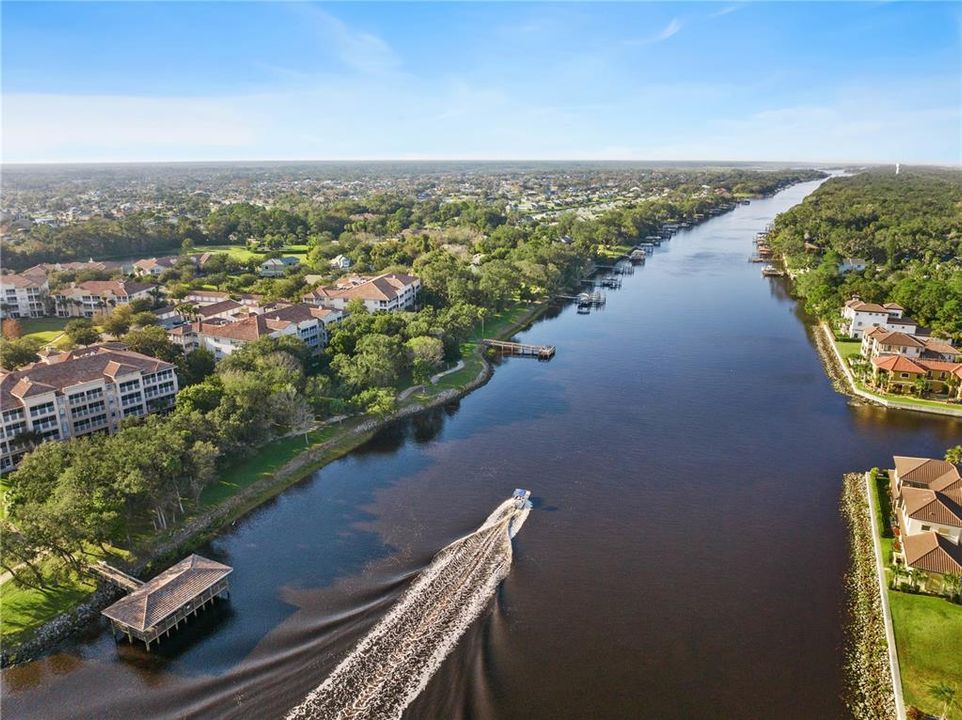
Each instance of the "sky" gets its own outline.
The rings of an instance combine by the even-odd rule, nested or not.
[[[728,160],[743,161],[961,163],[962,152],[962,5],[954,3],[886,2],[824,3],[412,3],[83,3],[2,2],[2,158],[4,162],[84,162],[216,160],[491,159]]]

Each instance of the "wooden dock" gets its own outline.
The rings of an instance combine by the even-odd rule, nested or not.
[[[542,345],[528,344],[490,339],[483,339],[482,342],[485,346],[498,350],[503,354],[507,354],[534,357],[544,360],[550,359],[555,355],[556,349],[554,345]]]
[[[144,584],[138,579],[127,574],[120,570],[109,565],[103,561],[99,561],[96,565],[90,566],[90,571],[113,584],[130,592],[136,590]]]

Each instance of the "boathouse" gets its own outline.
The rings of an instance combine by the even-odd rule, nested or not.
[[[148,651],[153,643],[159,642],[162,635],[168,636],[191,616],[219,597],[229,597],[229,576],[233,568],[198,555],[193,554],[148,581],[142,582],[124,575],[126,582],[113,581],[132,591],[127,595],[101,612],[109,619],[116,639],[125,636],[131,643],[135,639],[144,642]]]

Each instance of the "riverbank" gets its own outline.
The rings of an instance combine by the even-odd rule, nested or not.
[[[848,600],[849,621],[844,665],[846,680],[846,702],[855,720],[905,720],[898,677],[898,662],[889,642],[888,610],[885,600],[885,588],[876,559],[876,540],[865,483],[861,474],[855,473],[844,476],[841,503],[841,510],[847,524],[850,543],[850,565],[845,577]]]
[[[827,322],[821,321],[811,327],[817,348],[825,366],[827,373],[840,393],[891,409],[919,412],[962,418],[962,406],[955,408],[942,403],[921,399],[887,396],[871,391],[859,383],[846,362],[846,357]]]
[[[135,576],[150,576],[211,539],[224,528],[318,470],[367,442],[376,432],[396,421],[457,400],[487,383],[492,373],[492,365],[485,357],[481,337],[507,338],[527,327],[550,307],[549,301],[516,304],[497,315],[462,345],[463,367],[437,378],[437,382],[418,390],[400,402],[395,412],[382,418],[359,416],[313,430],[308,436],[298,435],[273,441],[235,467],[228,468],[201,498],[200,511],[160,538],[152,538],[150,551],[141,550],[123,567]],[[99,616],[99,611],[122,594],[115,587],[98,587],[90,578],[73,576],[69,585],[47,591],[16,586],[12,579],[0,586],[0,601],[4,608],[4,628],[0,653],[0,668],[25,662],[45,654]],[[25,624],[9,631],[8,617],[15,615],[26,619]]]
[[[882,600],[886,628],[887,652],[890,658],[900,720],[904,717],[904,707],[917,708],[932,716],[941,711],[940,702],[932,698],[929,690],[934,684],[943,683],[962,688],[962,606],[943,597],[916,592],[902,584],[900,589],[893,589],[895,575],[891,564],[893,544],[896,540],[889,526],[891,502],[886,474],[876,470],[861,475],[862,494],[866,497],[870,511],[873,551],[872,561],[877,567],[878,585]],[[962,720],[962,706],[948,707],[947,720]]]

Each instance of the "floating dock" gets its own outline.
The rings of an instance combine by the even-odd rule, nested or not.
[[[555,346],[551,345],[543,345],[527,344],[490,339],[483,339],[482,343],[487,346],[498,350],[503,354],[507,354],[536,357],[545,360],[552,358],[556,351]]]
[[[102,615],[110,620],[115,640],[125,637],[132,643],[134,639],[144,642],[148,653],[152,644],[157,643],[201,610],[221,597],[229,598],[229,576],[233,568],[198,555],[192,554],[149,581],[143,582],[101,562],[90,569],[105,579],[129,591],[128,595],[102,611]]]

